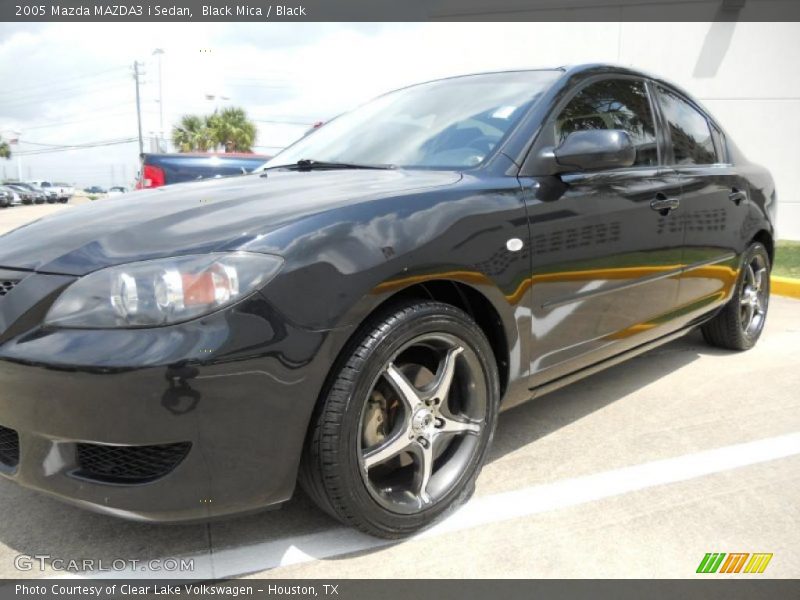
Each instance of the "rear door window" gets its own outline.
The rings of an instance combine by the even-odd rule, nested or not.
[[[693,106],[676,93],[659,86],[658,93],[662,109],[669,126],[675,164],[680,165],[707,165],[717,163],[718,159],[710,126],[705,116]]]

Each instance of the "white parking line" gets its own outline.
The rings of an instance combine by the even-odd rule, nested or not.
[[[525,488],[518,490],[475,498],[445,520],[410,539],[421,539],[565,508],[661,485],[689,480],[742,467],[800,454],[800,432],[789,434],[641,464]],[[346,527],[336,527],[321,532],[215,551],[210,555],[187,557],[195,559],[195,572],[182,574],[195,579],[225,578],[309,562],[382,547],[393,543],[364,535]],[[100,575],[118,577],[159,576],[153,573],[115,572]],[[181,576],[176,573],[164,573],[165,577]]]

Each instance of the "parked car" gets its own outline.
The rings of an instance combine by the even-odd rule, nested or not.
[[[11,190],[0,186],[0,208],[6,208],[11,206],[14,201],[16,196],[17,200],[20,197]]]
[[[68,183],[61,182],[57,182],[53,184],[56,188],[60,190],[59,201],[64,203],[68,202],[71,197],[75,194],[75,190],[74,186]]]
[[[3,184],[7,187],[16,191],[20,197],[21,202],[24,204],[40,204],[46,202],[46,193],[34,187],[24,183],[16,182]]]
[[[54,183],[44,180],[34,180],[27,182],[31,185],[40,189],[46,193],[48,202],[67,202],[69,198],[73,195],[74,189],[68,184],[60,184]]]
[[[103,188],[99,186],[92,186],[84,189],[85,192],[91,194],[105,194],[106,190]]]
[[[47,202],[51,204],[58,202],[58,191],[47,181],[44,182],[40,181],[28,181],[24,183],[33,189],[44,194]],[[43,187],[42,183],[48,184]]]
[[[33,200],[33,195],[26,190],[21,190],[9,184],[0,184],[0,189],[5,190],[9,197],[10,202],[7,206],[14,206],[24,204],[31,204]]]
[[[128,192],[127,188],[123,186],[113,186],[108,190],[107,194],[109,197],[116,196],[123,194]]]
[[[298,480],[313,500],[337,519],[373,535],[396,538],[418,531],[468,498],[487,455],[499,409],[515,406],[700,328],[710,345],[745,351],[759,340],[767,316],[774,245],[775,186],[769,171],[748,161],[714,117],[683,90],[659,78],[621,67],[591,65],[564,69],[504,72],[458,77],[406,87],[342,115],[274,157],[258,174],[145,191],[60,212],[0,237],[0,274],[6,288],[0,300],[1,475],[87,508],[151,522],[202,519],[285,503]]]
[[[222,154],[204,153],[177,153],[169,154],[143,153],[141,157],[141,169],[136,185],[137,189],[150,188],[177,183],[227,176],[246,174],[263,165],[270,157],[266,155],[243,153],[226,153]]]

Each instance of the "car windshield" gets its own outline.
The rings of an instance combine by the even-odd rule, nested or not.
[[[265,164],[265,168],[294,164],[302,160],[359,165],[455,169],[475,167],[484,161],[536,100],[563,73],[555,70],[541,70],[483,74],[446,79],[413,86],[383,95],[352,111],[338,117],[298,141]]]

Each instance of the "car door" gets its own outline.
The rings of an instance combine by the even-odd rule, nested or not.
[[[542,384],[658,336],[670,329],[677,296],[682,256],[683,224],[668,207],[680,200],[680,182],[672,170],[662,165],[663,138],[656,125],[650,85],[642,79],[619,75],[590,80],[560,103],[545,123],[532,152],[545,151],[560,144],[570,132],[588,129],[622,129],[628,133],[636,148],[635,164],[631,167],[539,177],[523,183],[530,191],[527,204],[531,234],[532,278],[532,386]]]
[[[678,302],[682,309],[682,319],[687,322],[725,300],[735,282],[738,262],[737,249],[741,244],[741,233],[744,229],[748,191],[746,182],[729,162],[723,135],[703,111],[684,96],[667,86],[657,85],[657,96],[668,137],[667,160],[681,180],[681,216],[685,230],[684,272],[680,281]]]

